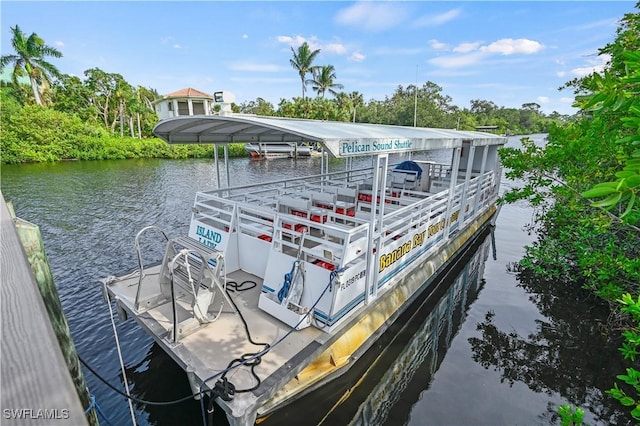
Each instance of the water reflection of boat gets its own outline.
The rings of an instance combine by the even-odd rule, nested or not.
[[[318,424],[381,425],[393,418],[392,424],[406,424],[413,405],[433,377],[459,329],[465,321],[467,309],[476,300],[483,283],[484,268],[492,242],[488,229],[478,237],[466,252],[460,254],[451,268],[436,278],[434,285],[409,307],[393,328],[380,337],[377,345],[361,355],[347,374],[339,380],[307,395],[289,407],[266,418],[261,424],[267,426],[290,423],[293,419],[305,416],[308,424]],[[411,385],[415,379],[420,383]]]
[[[335,157],[346,158],[346,170],[329,173],[325,166],[319,175],[197,192],[188,236],[172,237],[154,227],[144,228],[135,238],[140,266],[136,273],[104,280],[106,293],[115,300],[121,316],[132,316],[187,373],[196,396],[212,393],[233,425],[252,424],[257,416],[269,414],[308,392],[343,375],[360,355],[372,347],[380,336],[457,256],[495,217],[501,171],[497,151],[507,140],[488,133],[224,114],[220,116],[187,116],[162,120],[153,132],[170,143],[206,143],[225,144],[241,141],[281,144],[313,141]],[[148,232],[168,239],[164,260],[156,267],[145,267],[142,240],[149,240]],[[399,154],[411,155],[434,150],[448,150],[450,162],[412,160],[411,167],[392,167],[391,156]],[[371,167],[353,169],[350,160],[357,156],[371,156]]]

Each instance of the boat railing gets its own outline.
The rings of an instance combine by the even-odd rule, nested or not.
[[[385,212],[381,234],[381,245],[386,245],[400,238],[408,233],[419,224],[427,222],[431,225],[439,224],[438,226],[434,226],[430,232],[431,236],[437,235],[441,231],[448,233],[458,228],[460,216],[464,211],[464,220],[468,220],[481,208],[489,205],[490,200],[487,194],[493,186],[495,174],[491,171],[481,176],[476,176],[470,179],[466,194],[464,194],[464,182],[457,184],[454,189],[454,196],[449,200],[449,190],[447,189],[408,205],[397,208],[391,208],[386,203],[384,207]],[[449,202],[451,214],[448,218],[444,218]],[[479,188],[484,195],[476,197]]]
[[[290,257],[298,256],[329,269],[343,268],[352,261],[366,259],[366,240],[356,242],[368,234],[371,221],[372,194],[365,184],[346,183],[325,178],[294,183],[287,179],[274,186],[251,186],[229,199],[220,198],[221,190],[197,193],[193,219],[227,236],[221,238],[221,244],[212,246],[226,253],[229,271],[241,269],[264,278],[270,251],[274,250]],[[375,244],[381,247],[393,247],[397,240],[408,238],[419,227],[429,229],[429,237],[435,239],[447,238],[464,221],[470,220],[478,209],[489,203],[488,192],[492,190],[495,177],[492,170],[481,175],[460,180],[454,187],[453,197],[449,197],[450,181],[434,194],[417,190],[390,187],[385,189],[384,203],[380,206],[379,197],[376,207],[378,214],[383,212],[382,227],[376,230]],[[198,239],[197,231],[191,229],[189,234]]]
[[[427,198],[423,199],[412,205],[405,206],[385,214],[383,221],[383,228],[381,234],[381,241],[383,246],[409,233],[419,225],[431,222],[437,223],[443,216],[447,208],[448,196],[448,190],[442,193],[436,194]]]
[[[141,240],[142,236],[150,231],[155,231],[163,236],[163,241],[165,245],[169,240],[167,234],[159,227],[152,225],[140,230],[136,235],[134,242],[138,260],[138,283],[134,303],[134,307],[136,311],[140,311],[141,307],[141,298],[143,283],[146,285],[146,279],[147,275],[145,271],[145,265],[142,253]],[[156,301],[151,301],[147,300],[147,304],[156,303]]]
[[[241,198],[250,193],[260,194],[260,193],[277,191],[281,194],[299,192],[305,190],[305,184],[312,183],[339,187],[340,186],[347,187],[364,181],[372,176],[372,171],[370,167],[343,171],[272,181],[256,184],[245,185],[197,192],[203,197],[207,196],[216,197],[227,199],[236,199]]]
[[[329,270],[341,269],[351,263],[365,260],[369,223],[366,221],[351,217],[349,218],[350,224],[343,224],[338,221],[344,218],[327,211],[320,221],[305,217],[284,213],[279,213],[274,222],[274,250],[292,256],[300,255],[301,259]]]
[[[235,215],[235,202],[214,197],[207,196],[197,192],[195,201],[191,211],[193,215],[192,222],[195,219],[206,224],[210,227],[228,232],[231,229],[233,229],[233,222]]]

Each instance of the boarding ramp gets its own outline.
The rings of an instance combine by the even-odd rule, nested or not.
[[[236,312],[234,304],[230,300],[226,290],[226,278],[223,254],[188,237],[178,237],[169,241],[161,269],[159,282],[162,295],[171,301],[173,310],[173,326],[169,334],[173,342],[177,342],[183,337],[190,334],[215,321],[223,313],[232,313]]]
[[[173,324],[169,331],[169,338],[174,342],[214,321],[223,313],[235,312],[235,307],[226,293],[226,277],[224,257],[222,253],[187,236],[169,239],[164,231],[154,225],[142,229],[136,236],[135,243],[139,265],[139,270],[118,279],[114,277],[107,284],[132,278],[137,275],[138,280],[134,298],[128,295],[129,291],[123,292],[120,297],[130,299],[134,313],[138,315],[170,304]],[[158,266],[147,267],[143,260],[141,244],[142,237],[153,232],[162,236],[167,243],[162,263]]]

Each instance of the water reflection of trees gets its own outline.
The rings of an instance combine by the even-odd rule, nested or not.
[[[495,316],[494,312],[487,312],[484,321],[476,325],[481,335],[470,339],[474,360],[487,369],[491,368],[501,373],[501,381],[512,385],[517,382],[525,383],[532,391],[549,395],[558,394],[563,397],[571,404],[578,406],[591,413],[595,421],[607,424],[632,424],[631,419],[614,400],[603,392],[612,386],[616,375],[625,371],[620,355],[617,350],[618,342],[608,337],[605,325],[609,310],[587,293],[573,287],[547,282],[522,271],[516,271],[519,283],[529,294],[529,298],[546,318],[536,321],[536,331],[526,336],[520,336],[517,332],[500,330],[494,322]],[[549,404],[547,412],[541,414],[541,419],[552,422],[557,422],[556,406]]]

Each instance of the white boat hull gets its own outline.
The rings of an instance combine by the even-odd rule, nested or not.
[[[195,395],[215,390],[217,381],[230,378],[238,391],[233,399],[216,398],[233,426],[248,424],[343,373],[432,282],[495,217],[501,171],[497,153],[504,140],[491,134],[264,117],[224,117],[180,118],[159,123],[154,132],[171,143],[232,142],[243,136],[261,153],[268,153],[264,146],[286,146],[280,155],[300,155],[300,142],[317,141],[334,156],[373,155],[372,167],[354,170],[347,161],[346,171],[329,173],[323,160],[321,175],[195,193],[189,236],[170,239],[162,266],[152,270],[141,267],[139,274],[105,280],[105,292],[116,301],[120,311],[132,316],[187,373]],[[438,164],[431,161],[413,161],[410,168],[390,169],[388,154],[437,149],[452,149],[451,164]],[[261,360],[254,366],[229,362],[233,359]]]
[[[280,158],[293,158],[297,156],[311,156],[314,151],[311,146],[296,144],[255,144],[247,143],[245,146],[245,150],[253,157]]]

